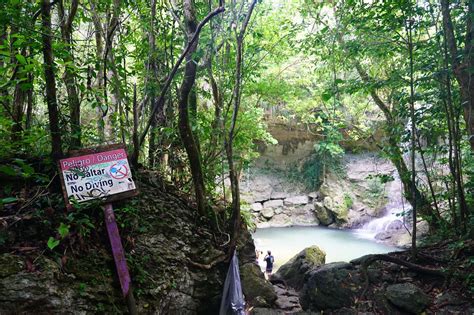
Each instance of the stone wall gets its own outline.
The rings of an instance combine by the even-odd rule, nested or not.
[[[261,157],[255,167],[246,170],[242,178],[241,191],[241,198],[245,203],[254,216],[257,227],[276,227],[296,225],[322,225],[334,227],[346,227],[355,228],[360,227],[369,221],[384,214],[387,210],[386,206],[392,204],[397,198],[402,201],[401,192],[401,187],[395,168],[386,160],[373,153],[347,154],[343,161],[343,171],[339,173],[328,173],[319,191],[308,191],[301,182],[289,176],[289,170],[280,168],[289,161],[281,152],[274,148]],[[381,174],[394,177],[393,181],[383,184],[375,176]],[[269,164],[268,154],[273,154],[272,159],[276,161],[277,168]],[[263,158],[267,162],[260,162]],[[301,145],[306,146],[305,141]]]

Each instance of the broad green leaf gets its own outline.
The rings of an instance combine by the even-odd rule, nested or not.
[[[52,250],[59,245],[60,241],[52,237],[51,236],[48,240],[47,244],[48,248]]]
[[[58,229],[59,235],[60,233],[61,238],[65,238],[69,233],[69,225],[67,225],[63,223],[61,223],[59,228]]]
[[[23,55],[19,54],[16,54],[15,56],[19,63],[23,65],[26,65],[27,63],[26,59]]]

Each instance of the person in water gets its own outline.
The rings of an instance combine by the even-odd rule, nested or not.
[[[270,249],[269,251],[268,249],[267,254],[264,258],[264,260],[266,263],[266,274],[268,278],[272,273],[273,268],[274,258],[272,255]]]

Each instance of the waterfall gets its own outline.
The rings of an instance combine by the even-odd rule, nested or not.
[[[406,216],[403,214],[411,210],[411,206],[402,195],[402,191],[400,179],[397,174],[392,182],[386,184],[385,190],[388,200],[388,201],[383,211],[383,215],[368,222],[361,228],[354,231],[356,235],[362,238],[375,239],[387,239],[391,234],[400,230],[405,229],[405,224]]]

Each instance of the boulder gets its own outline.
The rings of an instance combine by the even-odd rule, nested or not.
[[[402,229],[403,229],[403,222],[399,220],[394,220],[396,221],[392,221],[387,227],[386,230],[389,231],[396,231]]]
[[[285,210],[283,208],[279,207],[274,209],[275,214],[280,214]]]
[[[389,285],[386,289],[385,295],[388,300],[396,306],[405,311],[411,314],[420,314],[424,310],[430,305],[430,299],[428,295],[423,292],[420,288],[415,285],[411,283],[400,283],[398,284]]]
[[[281,213],[279,214],[275,214],[268,223],[269,223],[271,227],[282,227],[287,226],[291,224],[291,218],[287,215],[285,213]]]
[[[250,207],[253,212],[260,212],[263,208],[262,204],[258,202],[251,204]]]
[[[263,217],[267,219],[271,219],[275,214],[274,209],[272,208],[265,208],[260,212]]]
[[[287,198],[284,201],[284,205],[288,206],[303,205],[307,204],[309,201],[309,200],[308,196],[303,195],[301,196],[295,196]]]
[[[263,208],[273,208],[282,207],[283,205],[283,200],[277,199],[279,200],[269,200],[263,203]]]
[[[254,263],[248,263],[240,267],[240,272],[242,287],[243,292],[250,304],[257,307],[272,307],[277,299],[277,296],[270,282],[266,281],[261,270],[259,266]]]
[[[327,226],[333,223],[334,219],[332,215],[324,206],[322,202],[316,202],[314,203],[315,209],[315,214],[321,225]]]
[[[310,247],[306,248],[296,255],[289,261],[283,265],[279,268],[276,274],[277,277],[282,279],[290,286],[298,290],[302,289],[306,273],[307,273],[314,268],[322,265],[325,263],[325,259],[326,253],[317,246],[315,245]]]
[[[315,211],[314,205],[312,204],[305,204],[307,205],[299,206],[295,207],[293,211],[291,213],[291,220],[293,225],[319,225],[319,221],[316,216]]]
[[[300,295],[300,301],[301,305],[304,310],[318,311],[343,308],[348,307],[353,303],[353,299],[359,295],[362,286],[360,277],[355,269],[351,264],[343,262],[336,262],[324,265],[319,268],[315,268],[308,272],[305,278],[305,283]]]
[[[344,197],[341,195],[334,195],[330,197],[328,196],[324,198],[323,203],[324,207],[334,215],[334,217],[338,223],[341,222],[346,222],[348,219],[348,207],[345,205],[344,201]]]

